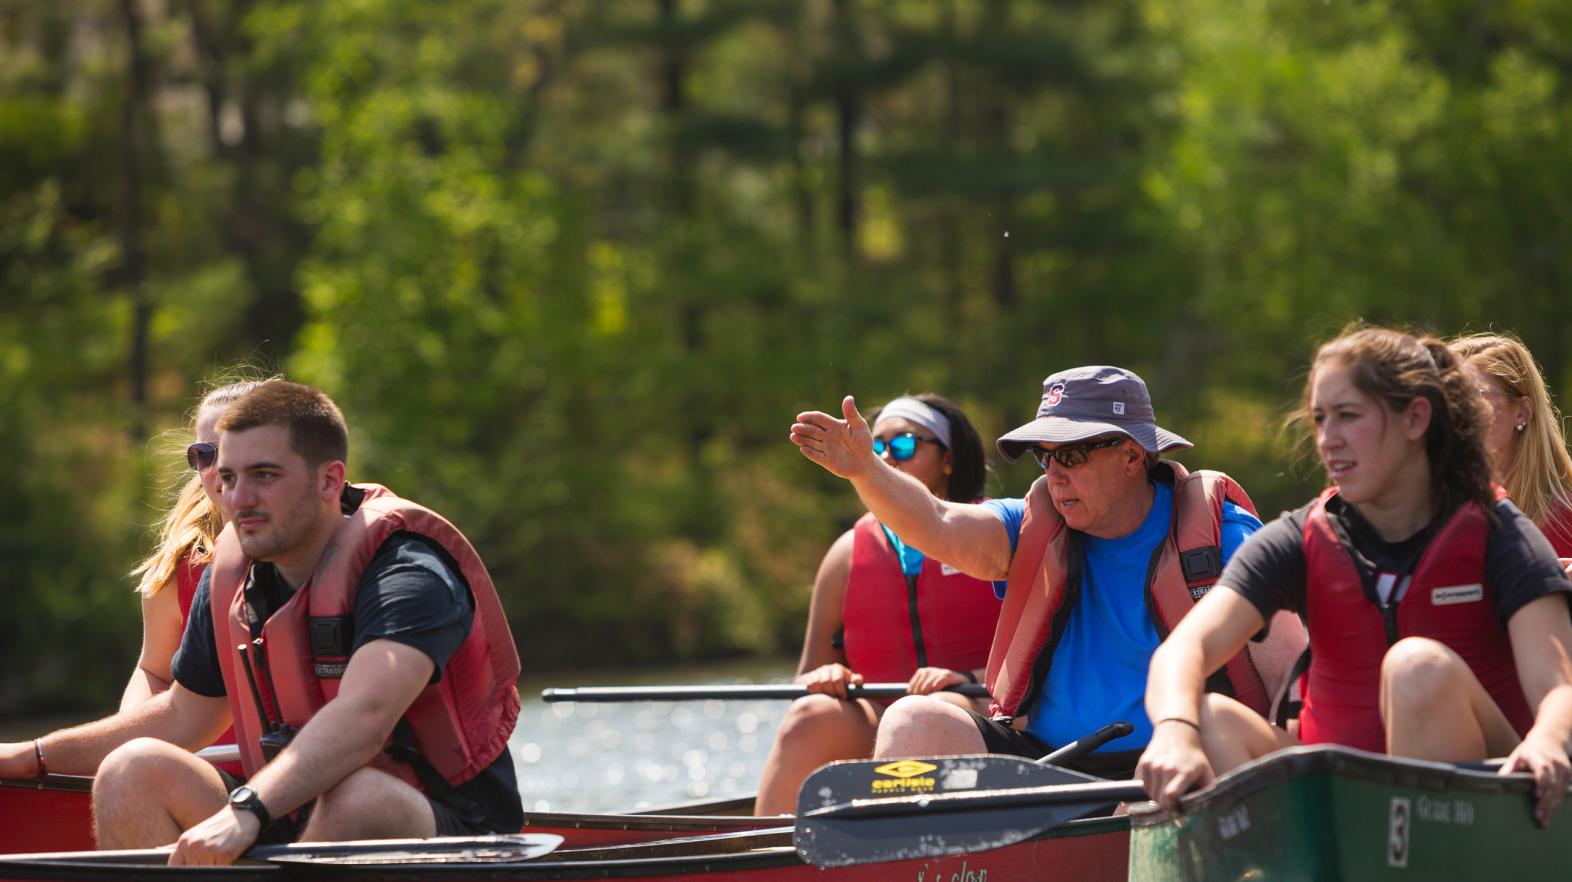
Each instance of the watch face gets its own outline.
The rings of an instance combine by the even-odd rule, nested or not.
[[[254,791],[246,785],[241,785],[231,792],[228,800],[230,804],[241,804],[249,801],[255,797]]]

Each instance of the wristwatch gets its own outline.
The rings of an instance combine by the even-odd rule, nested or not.
[[[262,829],[269,827],[272,819],[266,807],[257,793],[247,785],[241,785],[233,790],[228,796],[228,804],[236,810],[250,812],[258,818]]]

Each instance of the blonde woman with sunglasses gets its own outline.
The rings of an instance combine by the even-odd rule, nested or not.
[[[1513,336],[1483,332],[1454,339],[1449,345],[1480,374],[1480,391],[1491,409],[1491,423],[1484,438],[1492,461],[1492,479],[1506,489],[1511,499],[1529,519],[1536,523],[1561,559],[1572,558],[1572,460],[1563,431],[1561,416],[1551,399],[1540,369],[1527,348]]]
[[[187,464],[194,473],[182,486],[174,503],[160,521],[158,547],[131,572],[139,579],[138,589],[142,606],[143,642],[138,662],[121,697],[120,710],[125,712],[169,688],[172,681],[171,664],[182,637],[197,585],[211,557],[215,541],[227,520],[220,503],[216,463],[219,420],[228,406],[258,385],[259,381],[240,381],[216,388],[205,395],[196,409],[192,427],[192,442],[186,449]],[[233,732],[226,732],[216,743],[233,744]]]

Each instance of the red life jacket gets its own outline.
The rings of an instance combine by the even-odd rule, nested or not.
[[[195,558],[196,552],[194,549],[182,558],[176,569],[176,580],[177,600],[181,615],[181,624],[182,634],[189,619],[190,612],[196,591],[207,564],[197,562]],[[216,767],[237,777],[244,775],[244,769],[239,762],[214,763]],[[231,726],[213,742],[214,746],[232,745],[236,743],[234,730]]]
[[[195,558],[196,550],[194,549],[185,555],[177,565],[176,574],[177,601],[181,615],[182,632],[188,619],[196,591],[207,564],[197,562]]]
[[[1001,605],[990,584],[950,569],[928,556],[916,578],[908,580],[897,555],[878,520],[868,513],[854,525],[852,558],[842,609],[845,654],[848,666],[871,682],[906,682],[919,667],[934,666],[963,672],[981,668],[987,660],[989,646]]]
[[[439,682],[426,686],[403,716],[414,750],[450,785],[462,784],[483,770],[505,750],[521,705],[515,683],[520,671],[518,654],[492,582],[476,551],[456,528],[435,512],[398,497],[380,485],[356,485],[365,494],[358,507],[344,518],[312,575],[262,627],[265,664],[251,651],[250,660],[269,718],[299,728],[336,695],[353,640],[347,629],[358,582],[377,550],[395,533],[410,532],[429,540],[444,550],[469,585],[474,607],[472,624],[466,639],[452,655]],[[252,564],[244,555],[232,524],[218,538],[210,586],[221,667],[246,772],[253,775],[266,761],[259,741],[264,730],[237,646],[253,643],[242,591]],[[370,764],[425,790],[412,767],[382,753]]]
[[[1310,625],[1311,661],[1303,683],[1300,737],[1304,743],[1332,742],[1380,753],[1387,749],[1378,703],[1381,662],[1388,648],[1403,637],[1418,636],[1436,639],[1460,654],[1521,736],[1534,719],[1519,681],[1507,631],[1498,621],[1493,592],[1485,582],[1486,545],[1489,526],[1485,509],[1475,501],[1460,506],[1429,541],[1411,575],[1406,592],[1398,603],[1382,606],[1372,599],[1377,573],[1364,571],[1327,512],[1327,504],[1338,492],[1330,487],[1319,496],[1306,519],[1304,534],[1306,565],[1306,619]],[[1405,574],[1385,574],[1397,579]]]
[[[1572,557],[1572,510],[1562,503],[1555,503],[1538,526],[1550,542],[1557,556],[1565,560]]]
[[[991,650],[986,683],[994,701],[992,713],[1016,716],[1025,712],[1036,699],[1071,608],[1081,588],[1081,555],[1077,531],[1069,529],[1052,503],[1045,476],[1034,483],[1027,496],[1025,517],[1008,576],[1009,584]],[[1222,571],[1220,536],[1223,502],[1228,501],[1254,514],[1253,502],[1233,480],[1221,472],[1202,470],[1191,474],[1177,462],[1163,460],[1152,477],[1173,482],[1174,508],[1168,535],[1148,568],[1147,607],[1162,638],[1212,586]],[[1306,643],[1300,621],[1290,613],[1281,613],[1271,621],[1268,639],[1248,645],[1208,681],[1208,689],[1228,694],[1264,716]]]

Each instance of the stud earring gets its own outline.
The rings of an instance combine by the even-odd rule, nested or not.
[[[1516,423],[1516,431],[1521,432],[1525,430],[1526,423],[1522,422]]]

